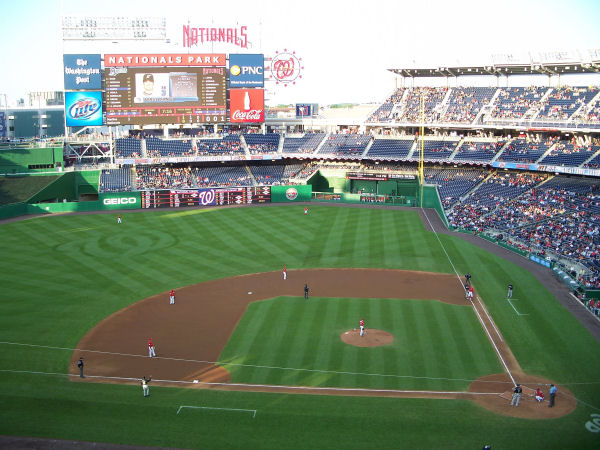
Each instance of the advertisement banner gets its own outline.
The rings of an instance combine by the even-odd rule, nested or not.
[[[232,87],[264,87],[264,54],[230,54],[229,61],[230,85]]]
[[[63,54],[64,70],[64,84],[65,90],[101,90],[101,54]]]
[[[298,185],[294,186],[271,186],[271,202],[304,202],[311,201],[312,193],[312,185]]]
[[[139,209],[141,206],[140,192],[118,192],[116,193],[113,192],[109,193],[99,193],[99,200],[103,209],[112,209],[116,210],[121,209]]]
[[[202,66],[226,66],[226,54],[202,54],[105,54],[104,62],[105,68],[112,67],[168,67],[179,66],[183,67]]]
[[[0,112],[0,138],[2,138],[6,137],[6,117],[5,112]]]
[[[65,109],[66,125],[70,127],[79,126],[102,126],[102,92],[98,91],[89,91],[87,92],[65,92]]]
[[[264,122],[264,89],[230,89],[230,122],[235,123],[260,123]]]

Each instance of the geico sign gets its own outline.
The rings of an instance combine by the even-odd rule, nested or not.
[[[106,205],[120,205],[131,204],[135,204],[137,201],[136,197],[124,197],[120,198],[107,198],[103,199],[103,204]]]

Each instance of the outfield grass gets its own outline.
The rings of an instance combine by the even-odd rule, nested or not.
[[[335,207],[315,205],[305,217],[301,206],[293,206],[123,213],[124,223],[117,227],[115,214],[60,216],[32,219],[0,226],[2,253],[0,260],[1,309],[0,329],[0,432],[4,434],[148,445],[207,448],[356,448],[456,448],[479,448],[489,442],[496,448],[597,448],[598,436],[584,429],[591,413],[600,413],[600,345],[529,273],[453,236],[439,236],[458,273],[471,272],[476,287],[525,372],[566,384],[581,402],[574,413],[560,419],[541,421],[513,419],[493,414],[468,401],[404,399],[348,398],[320,396],[237,393],[151,387],[152,397],[143,399],[140,387],[67,382],[70,351],[90,328],[113,312],[153,294],[207,280],[255,272],[314,267],[381,267],[453,273],[453,269],[435,235],[425,232],[416,212]],[[176,415],[179,405],[198,405],[259,410],[255,419],[226,412],[189,411]],[[324,355],[290,355],[306,366],[330,363]],[[515,304],[529,315],[518,316],[505,298],[505,287],[511,281],[515,286]],[[458,306],[446,312],[448,326],[456,327],[463,314]],[[476,372],[495,365],[486,349],[472,359],[485,358]],[[388,373],[405,369],[369,359],[369,363]],[[52,349],[6,344],[10,342],[56,347]],[[314,308],[331,307],[329,299],[316,302]],[[453,376],[464,369],[454,367],[447,370]],[[408,314],[394,311],[391,318]],[[334,361],[342,356],[333,354],[328,360]],[[148,423],[160,424],[149,431]],[[264,359],[250,354],[246,358]]]

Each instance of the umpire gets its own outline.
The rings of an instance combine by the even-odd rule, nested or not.
[[[83,372],[84,367],[84,363],[82,357],[80,357],[77,363],[78,369],[79,367],[80,376],[81,378],[85,378]]]

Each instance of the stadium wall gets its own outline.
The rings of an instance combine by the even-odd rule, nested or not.
[[[41,147],[39,148],[15,148],[0,150],[0,174],[20,174],[34,172],[43,172],[57,167],[57,162],[62,165],[63,157],[63,151],[62,147]],[[34,166],[40,166],[38,169]]]

